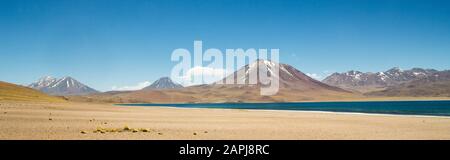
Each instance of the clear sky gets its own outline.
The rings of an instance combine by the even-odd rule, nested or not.
[[[0,80],[20,84],[28,84],[45,75],[50,75],[56,77],[71,76],[96,89],[103,91],[109,90],[113,87],[131,86],[147,81],[151,82],[163,76],[169,76],[172,68],[176,63],[170,61],[171,52],[177,48],[186,48],[192,50],[194,40],[202,40],[205,48],[218,48],[223,51],[227,48],[280,48],[280,62],[290,64],[304,72],[324,77],[328,73],[352,70],[369,71],[383,71],[396,66],[405,69],[415,67],[432,68],[441,70],[450,69],[450,1],[414,0],[329,0],[297,0],[293,1],[283,0],[266,1],[262,0],[163,0],[157,1],[145,0],[0,0]]]

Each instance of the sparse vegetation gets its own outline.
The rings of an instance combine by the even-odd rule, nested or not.
[[[140,127],[139,131],[144,132],[150,132],[150,130],[149,129],[141,128]]]
[[[125,131],[129,131],[131,129],[127,126],[126,126],[122,129]]]
[[[92,132],[95,133],[114,133],[129,132],[136,133],[141,132],[145,132],[147,133],[152,131],[150,129],[142,128],[137,129],[128,127],[129,126],[125,126],[122,128],[107,128],[97,127],[97,129]]]

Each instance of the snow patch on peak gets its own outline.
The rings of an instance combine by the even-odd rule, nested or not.
[[[294,77],[293,74],[288,71],[284,66],[280,66],[280,69],[284,72],[288,74],[289,76]]]
[[[263,60],[263,62],[266,66],[275,67],[276,64],[274,62],[266,60]]]
[[[383,72],[377,72],[376,75],[378,77],[383,81],[386,81],[388,79],[386,78],[390,78]]]

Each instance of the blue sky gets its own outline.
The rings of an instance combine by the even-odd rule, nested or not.
[[[170,61],[171,52],[177,48],[186,48],[192,50],[194,40],[203,40],[203,48],[217,48],[223,51],[227,48],[280,48],[280,62],[290,64],[304,72],[323,76],[327,73],[351,70],[372,71],[382,71],[396,66],[406,69],[414,67],[434,68],[439,70],[450,69],[450,1],[382,0],[371,1],[367,0],[308,0],[304,1],[224,0],[209,1],[205,0],[126,0],[0,0],[0,80],[20,84],[28,84],[45,75],[60,77],[69,75],[96,89],[104,91],[111,90],[112,86],[131,86],[147,81],[153,81],[163,76],[169,76],[172,68],[176,63]]]

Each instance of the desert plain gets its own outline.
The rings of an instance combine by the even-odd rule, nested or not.
[[[96,140],[113,139],[127,140],[132,139],[146,139],[153,140],[164,139],[173,140],[184,139],[188,140],[195,139],[220,140],[225,139],[247,139],[254,140],[265,139],[269,140],[336,139],[352,140],[357,139],[416,139],[420,140],[437,139],[450,139],[450,118],[446,117],[385,115],[367,114],[334,113],[318,112],[254,110],[228,109],[191,109],[160,107],[137,107],[119,106],[112,104],[103,104],[71,102],[26,102],[0,101],[0,139],[9,140],[35,139],[40,140],[77,139],[92,139]]]

